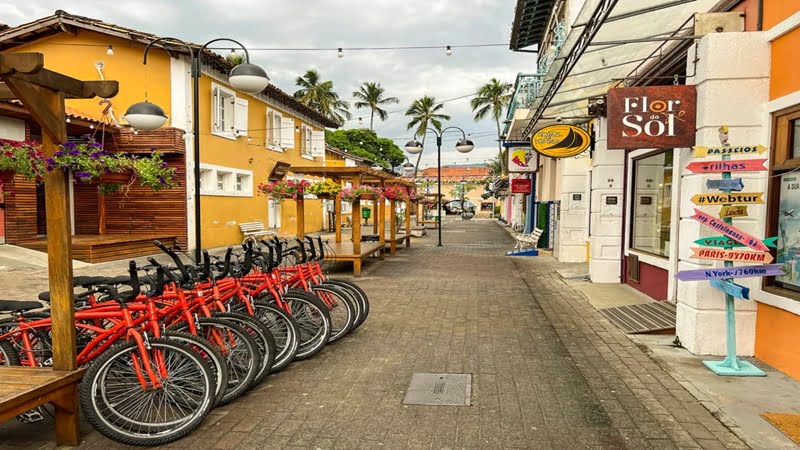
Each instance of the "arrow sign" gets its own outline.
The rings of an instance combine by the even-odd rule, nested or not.
[[[742,178],[735,178],[733,179],[709,179],[705,182],[708,189],[726,190],[735,191],[740,191],[744,188]]]
[[[755,277],[778,276],[783,276],[786,274],[781,270],[782,264],[768,264],[770,265],[754,266],[726,267],[719,268],[688,270],[677,272],[676,278],[682,281],[693,281],[717,279]]]
[[[776,236],[774,237],[768,238],[762,241],[767,247],[777,248],[777,241],[778,237]]]
[[[748,216],[747,206],[723,206],[720,210],[719,214],[720,218],[746,217]]]
[[[712,194],[696,194],[691,199],[692,202],[698,205],[714,205],[737,204],[764,204],[763,193],[751,192],[753,193],[734,193]]]
[[[746,247],[743,245],[731,238],[720,236],[713,236],[715,237],[701,238],[694,241],[695,244],[711,247]],[[775,242],[778,237],[773,237],[762,241],[766,246],[776,248]]]
[[[731,250],[693,247],[691,249],[693,252],[692,258],[708,260],[716,260],[742,262],[769,263],[773,261],[773,256],[768,252],[756,252],[741,250]]]
[[[750,146],[725,146],[713,147],[693,146],[694,154],[693,156],[697,158],[702,157],[720,155],[751,154],[762,154],[766,152],[767,148],[761,145],[754,145]]]
[[[754,250],[761,251],[769,251],[768,247],[760,240],[729,224],[696,208],[694,209],[695,215],[691,217],[704,225],[717,231],[721,232],[726,236],[735,240]]]
[[[714,173],[733,172],[764,171],[768,169],[763,164],[768,160],[764,159],[754,159],[752,160],[725,161],[693,162],[687,165],[686,169],[694,173]]]
[[[708,281],[711,285],[711,286],[720,290],[727,294],[737,298],[745,300],[749,300],[749,288],[748,288],[726,280],[713,279]]]

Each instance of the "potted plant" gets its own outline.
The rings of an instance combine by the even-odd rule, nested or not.
[[[306,191],[308,193],[316,195],[320,199],[330,199],[335,197],[341,190],[341,185],[337,183],[330,179],[326,179],[319,182],[311,183]]]
[[[426,197],[424,194],[414,193],[409,196],[409,197],[412,203],[419,203],[424,202]]]
[[[407,191],[404,187],[395,185],[391,185],[383,189],[383,196],[388,199],[394,201],[400,201],[404,200],[409,197]]]
[[[355,199],[368,200],[375,200],[381,197],[381,191],[374,187],[366,185],[352,187],[342,189],[340,193],[342,200],[352,203]]]
[[[301,180],[282,179],[269,183],[260,183],[258,187],[259,194],[264,194],[274,201],[279,203],[287,198],[296,199],[300,198],[304,195],[305,191],[310,185],[309,181]]]

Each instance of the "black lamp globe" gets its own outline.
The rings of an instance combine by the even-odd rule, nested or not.
[[[144,101],[131,105],[127,110],[125,114],[125,118],[131,126],[137,129],[146,131],[155,130],[163,126],[166,122],[168,118],[162,108],[155,104],[148,101]]]
[[[456,150],[461,153],[467,153],[473,150],[474,146],[474,144],[471,140],[467,139],[462,139],[457,142],[456,146]]]
[[[407,162],[403,164],[402,167],[403,170],[406,175],[409,175],[414,172],[414,166],[412,163],[408,162]]]
[[[423,151],[423,147],[421,143],[419,141],[415,140],[410,140],[405,146],[405,150],[410,154],[418,154],[422,152]]]
[[[229,81],[234,88],[243,92],[250,93],[257,93],[263,91],[269,85],[270,80],[266,72],[259,66],[249,63],[244,63],[236,66],[232,69],[229,75]]]

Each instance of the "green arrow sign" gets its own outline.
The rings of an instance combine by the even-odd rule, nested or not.
[[[695,244],[711,247],[732,247],[730,248],[746,247],[743,245],[730,238],[722,236],[712,236],[714,237],[701,238],[694,241]],[[777,248],[777,236],[769,238],[762,241],[767,247]]]

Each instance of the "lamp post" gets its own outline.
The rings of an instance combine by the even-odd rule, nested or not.
[[[455,126],[450,126],[439,131],[428,128],[425,132],[432,131],[436,137],[437,151],[437,193],[438,215],[438,242],[437,246],[442,246],[442,227],[443,223],[442,216],[442,197],[441,188],[442,184],[441,173],[441,155],[442,137],[445,131],[452,129],[460,131],[463,137],[457,142],[455,147],[458,152],[463,153],[469,153],[474,147],[474,143],[470,140],[466,138],[466,134],[463,129]],[[416,140],[416,134],[413,139],[406,144],[405,149],[410,154],[418,154],[423,151],[423,147],[421,143]]]
[[[191,57],[193,86],[192,123],[193,129],[194,185],[195,259],[200,262],[202,249],[201,237],[200,186],[200,151],[199,86],[201,71],[202,57],[203,53],[210,44],[221,41],[233,42],[244,50],[246,62],[236,66],[230,71],[228,80],[235,89],[247,93],[254,94],[263,91],[269,84],[270,80],[263,68],[250,63],[249,52],[241,43],[232,39],[224,38],[218,38],[207,42],[195,52],[191,46],[180,39],[168,37],[163,37],[150,42],[144,49],[143,64],[147,65],[147,56],[151,47],[158,42],[167,41],[180,44],[187,49]],[[126,111],[125,118],[132,127],[146,131],[158,129],[166,123],[167,117],[162,108],[146,100],[132,105]]]

